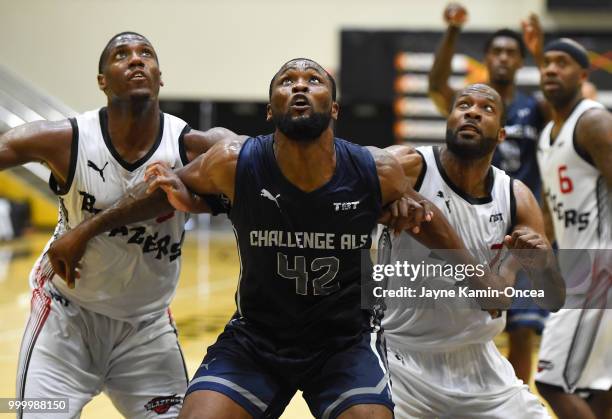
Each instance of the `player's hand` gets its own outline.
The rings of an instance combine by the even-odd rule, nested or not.
[[[531,13],[527,19],[521,21],[524,42],[526,47],[536,60],[536,62],[539,62],[543,52],[543,48],[544,36],[538,16],[534,13]]]
[[[410,231],[417,235],[420,231],[420,227],[423,222],[430,222],[433,217],[433,212],[431,208],[431,204],[428,200],[417,201],[409,197],[405,196],[400,199],[393,202],[387,206],[378,222],[389,226],[397,236],[402,231]]]
[[[528,228],[520,228],[513,231],[511,235],[506,235],[504,239],[504,243],[511,253],[519,262],[525,268],[541,268],[545,266],[551,253],[551,249],[547,241],[543,236]]]
[[[467,9],[459,3],[449,3],[446,7],[444,11],[443,16],[445,22],[449,26],[460,28],[464,25],[467,20],[468,14]]]
[[[53,271],[64,280],[69,288],[75,288],[76,279],[80,278],[80,262],[85,252],[88,240],[80,234],[80,230],[77,228],[67,232],[56,240],[52,242],[46,254],[53,268]]]
[[[169,202],[177,210],[185,212],[192,212],[194,200],[193,196],[178,176],[166,162],[156,162],[146,167],[144,178],[145,182],[150,182],[146,193],[151,193],[157,189],[162,189],[166,194]]]

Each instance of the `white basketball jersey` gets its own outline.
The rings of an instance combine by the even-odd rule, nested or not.
[[[177,211],[154,219],[125,226],[98,235],[89,242],[82,261],[81,278],[76,280],[76,287],[70,290],[59,276],[53,277],[53,284],[70,300],[90,310],[115,319],[130,321],[145,321],[158,316],[167,309],[176,289],[180,268],[180,258],[186,214]],[[148,164],[158,161],[164,161],[176,168],[182,167],[186,159],[181,138],[189,129],[185,122],[171,115],[160,113],[160,124],[159,135],[150,151],[136,162],[130,163],[123,160],[112,144],[108,131],[106,107],[79,115],[70,121],[73,126],[73,138],[70,170],[66,190],[60,190],[52,177],[50,184],[60,198],[60,217],[54,236],[47,246],[58,236],[113,204],[125,195],[129,188],[143,181],[144,173]],[[48,263],[43,256],[38,263]]]
[[[415,189],[440,209],[479,263],[489,265],[499,258],[505,235],[512,229],[516,211],[511,177],[493,166],[489,172],[490,195],[483,198],[474,198],[467,195],[451,182],[441,165],[438,147],[427,146],[416,148],[423,157],[423,170]],[[505,323],[505,314],[495,319],[486,311],[481,310],[477,303],[469,297],[457,297],[440,300],[429,298],[419,300],[415,303],[402,298],[386,298],[387,310],[382,324],[390,344],[414,350],[444,351],[467,344],[487,342],[503,330]],[[407,261],[414,264],[430,258],[431,251],[407,234],[403,233],[392,242],[391,263]],[[432,281],[427,285],[437,289],[449,289],[456,288],[455,278],[426,278],[422,281]],[[388,283],[397,282],[397,278],[391,278]],[[397,283],[389,288],[397,288]]]
[[[544,196],[550,210],[553,222],[556,241],[560,249],[612,249],[612,213],[609,207],[609,192],[605,181],[596,167],[588,161],[589,157],[580,155],[576,149],[575,128],[580,117],[587,111],[594,108],[604,108],[600,103],[585,98],[576,107],[561,128],[555,140],[551,143],[551,132],[554,124],[550,121],[542,132],[540,137],[537,154],[543,185]]]

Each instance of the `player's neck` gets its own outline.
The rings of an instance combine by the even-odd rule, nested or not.
[[[334,173],[336,165],[336,157],[333,133],[330,127],[318,138],[311,141],[298,141],[290,139],[277,129],[274,135],[274,152],[277,163],[282,173],[289,182],[304,192],[311,192],[321,187],[331,179]]]
[[[160,120],[160,115],[159,102],[157,100],[135,103],[125,103],[117,101],[112,101],[108,103],[107,111],[108,119],[108,131],[113,145],[122,156],[128,160],[132,151],[144,150],[148,150],[152,147],[156,140],[158,135]],[[126,156],[122,155],[125,151]]]
[[[486,196],[488,193],[488,187],[487,183],[488,175],[491,166],[492,154],[476,160],[469,160],[460,157],[451,152],[448,148],[444,147],[440,154],[440,162],[444,170],[451,181],[466,194],[475,198]]]

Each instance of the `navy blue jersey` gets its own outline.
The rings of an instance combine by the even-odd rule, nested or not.
[[[540,195],[541,183],[536,156],[536,150],[539,132],[543,128],[544,121],[536,99],[532,96],[516,91],[514,98],[506,110],[507,115],[506,130],[506,140],[497,147],[491,164],[503,170],[512,177],[520,180],[528,186],[539,201]]]
[[[237,237],[241,262],[241,275],[236,296],[238,322],[246,329],[259,331],[258,336],[264,335],[277,351],[287,350],[291,353],[305,353],[340,342],[357,339],[369,325],[370,313],[361,309],[361,250],[370,248],[372,231],[381,212],[381,192],[374,159],[366,148],[335,138],[336,168],[332,178],[317,190],[305,193],[288,181],[278,167],[273,150],[273,135],[266,135],[248,139],[242,146],[237,165],[235,195],[230,215]]]

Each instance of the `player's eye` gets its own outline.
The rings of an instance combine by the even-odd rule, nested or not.
[[[464,102],[459,102],[457,106],[460,109],[465,109],[469,108],[469,107],[468,103]]]
[[[114,59],[119,60],[125,58],[127,55],[125,51],[117,51],[114,55]]]
[[[288,77],[281,79],[281,85],[286,86],[291,84],[292,82],[293,81],[289,78]]]
[[[153,55],[152,51],[148,49],[144,49],[141,53],[142,56],[148,57],[152,57]]]
[[[490,113],[494,112],[494,107],[490,105],[485,105],[485,111]]]
[[[313,76],[310,78],[310,82],[313,83],[317,84],[321,83],[321,79],[317,76]]]

